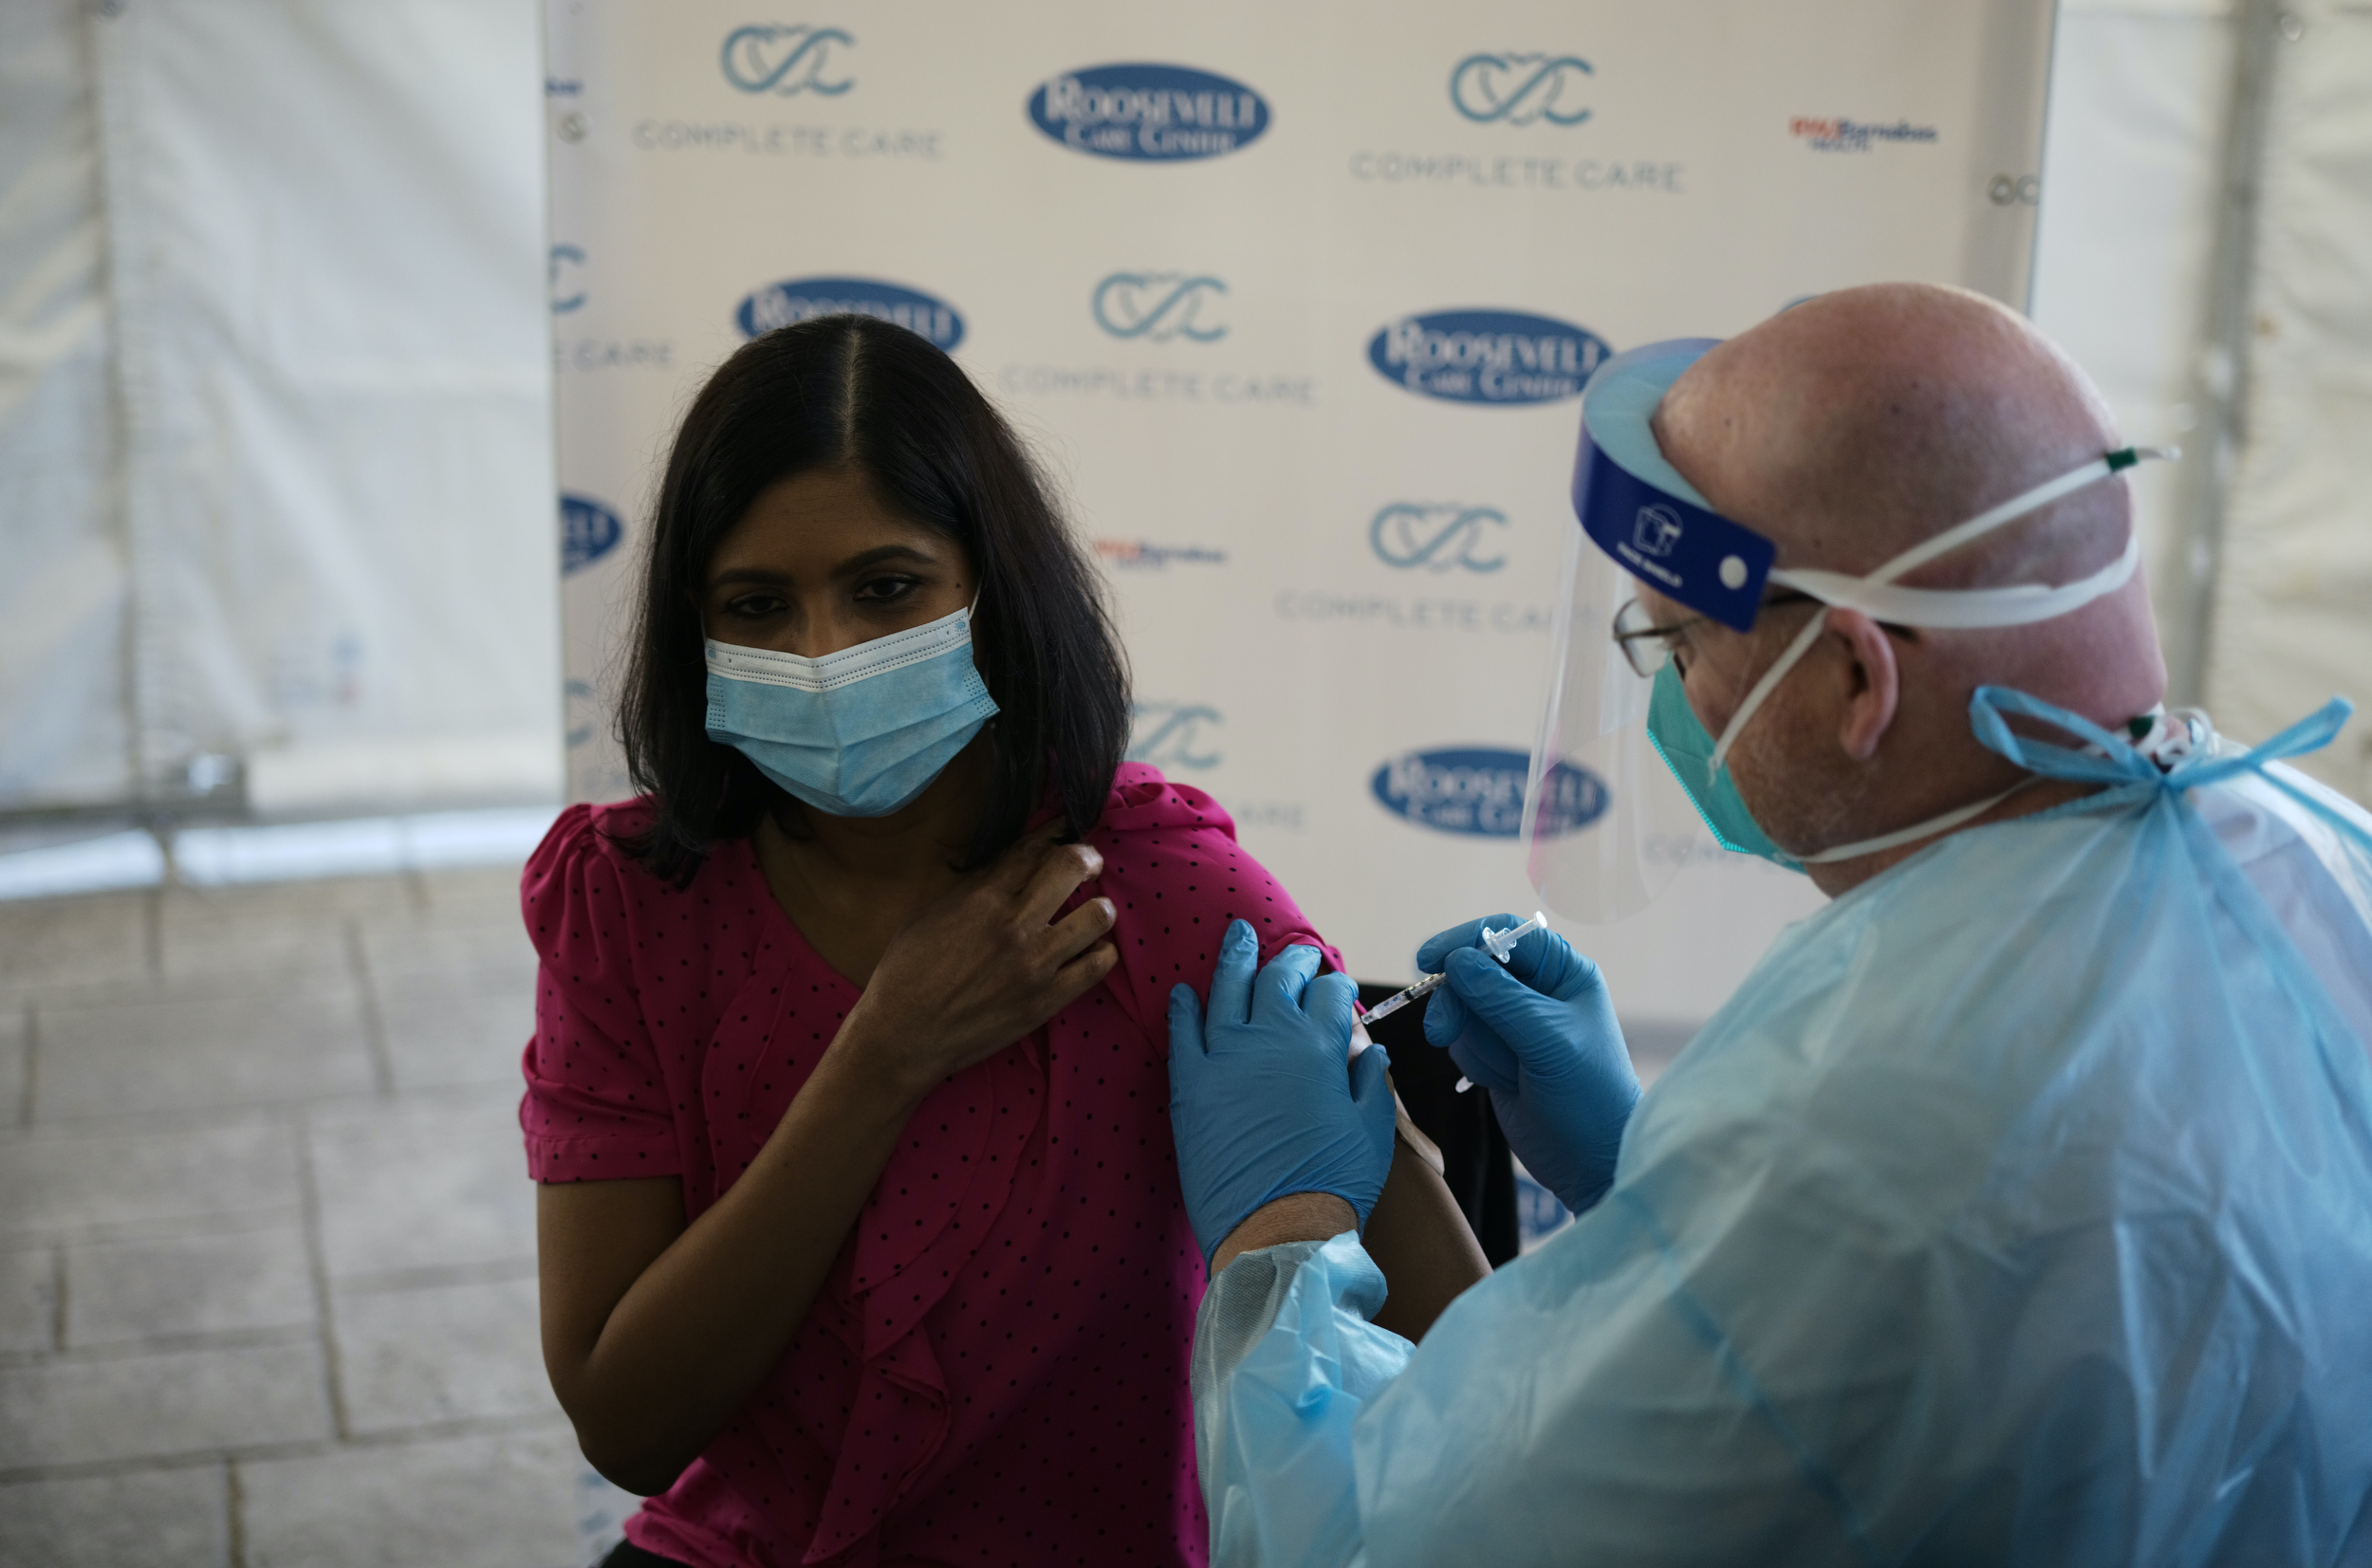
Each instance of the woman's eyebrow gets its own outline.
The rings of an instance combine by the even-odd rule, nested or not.
[[[877,566],[893,563],[909,563],[927,567],[941,564],[932,554],[912,545],[894,544],[879,546],[857,554],[841,563],[834,570],[834,576],[843,579],[854,576]]]
[[[754,584],[769,586],[787,586],[792,581],[788,574],[760,566],[730,567],[717,572],[709,579],[709,585],[713,588],[732,584]]]

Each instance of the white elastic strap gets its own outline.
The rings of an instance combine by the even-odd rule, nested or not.
[[[1902,829],[1801,857],[1800,863],[1818,864],[1837,862],[1888,850],[1941,834],[1982,815],[2037,780],[2030,777],[1995,795],[1959,808],[1955,808]]]
[[[1825,626],[1827,608],[1824,606],[1751,690],[1725,728],[1712,753],[1711,767],[1716,771],[1723,766],[1731,748],[1748,721],[1784,676],[1810,647]]]
[[[2059,618],[2124,586],[2138,571],[2141,560],[2139,535],[2130,535],[2125,550],[2114,562],[2088,577],[2055,587],[2030,583],[1978,589],[1924,589],[1901,587],[1876,580],[1820,570],[1772,570],[1768,580],[1835,606],[1857,610],[1883,622],[1940,630],[1982,629],[2028,624]]]
[[[2069,493],[2112,475],[2119,470],[2104,456],[2024,492],[1981,513],[1897,556],[1867,576],[1870,582],[1889,582],[1953,549]],[[2137,454],[2158,455],[2158,449],[2136,449]]]
[[[1770,572],[1768,580],[1822,600],[1825,607],[1752,687],[1715,744],[1710,765],[1718,770],[1748,720],[1818,636],[1825,622],[1825,606],[1851,608],[1887,622],[1943,630],[1971,629],[2026,624],[2060,617],[2124,585],[2139,568],[2139,535],[2129,534],[2127,546],[2115,563],[2085,579],[2055,587],[2032,584],[1973,590],[1917,590],[1891,587],[1893,581],[1941,555],[2069,493],[2115,474],[2126,466],[2103,457],[2019,494],[1909,549],[1862,577],[1815,570]],[[2176,455],[2168,449],[2136,448],[2134,456],[2160,458]]]

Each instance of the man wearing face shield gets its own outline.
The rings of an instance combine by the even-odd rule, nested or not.
[[[1661,343],[1611,360],[1585,394],[1571,594],[1527,815],[1538,818],[1568,758],[1608,783],[1608,832],[1529,833],[1532,876],[1555,908],[1609,918],[1650,897],[1701,821],[1726,847],[1804,870],[1834,901],[1787,932],[1652,1091],[1640,1097],[1597,968],[1545,932],[1494,964],[1471,922],[1425,944],[1418,967],[1448,973],[1425,1027],[1492,1097],[1521,1158],[1580,1215],[1573,1227],[1455,1299],[1415,1347],[1371,1324],[1387,1284],[1352,1231],[1389,1154],[1390,1117],[1352,1100],[1341,1067],[1351,1025],[1338,979],[1252,978],[1251,954],[1224,944],[1207,1014],[1182,987],[1172,1003],[1172,1115],[1190,1214],[1214,1254],[1194,1361],[1200,1471],[1219,1563],[1955,1561],[2214,1563],[2372,1562],[2372,818],[2279,761],[2328,742],[2348,712],[2338,701],[2252,749],[2218,737],[2204,714],[2170,711],[2122,472],[2136,461],[2081,373],[2014,313],[1954,289],[1883,285],[1820,297],[1722,344]]]

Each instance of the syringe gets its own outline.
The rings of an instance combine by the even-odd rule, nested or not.
[[[1537,911],[1530,920],[1502,932],[1484,927],[1481,933],[1482,945],[1498,962],[1506,964],[1512,950],[1522,937],[1547,926],[1545,914]],[[1372,1024],[1428,995],[1444,982],[1447,974],[1433,974],[1394,994],[1364,1012],[1363,1022]]]

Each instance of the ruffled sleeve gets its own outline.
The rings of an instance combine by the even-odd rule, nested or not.
[[[1173,986],[1183,981],[1200,997],[1207,994],[1221,935],[1233,918],[1247,919],[1259,938],[1262,963],[1294,943],[1318,946],[1332,969],[1344,969],[1341,954],[1321,937],[1284,887],[1236,842],[1233,821],[1218,803],[1201,790],[1167,780],[1150,765],[1126,764],[1119,770],[1103,818],[1089,839],[1105,857],[1103,875],[1082,895],[1099,890],[1116,904],[1119,968],[1107,983],[1140,1029],[1166,1044],[1168,998]]]
[[[623,808],[577,805],[564,811],[528,862],[522,880],[523,918],[540,959],[536,1030],[521,1063],[528,1087],[519,1111],[531,1177],[546,1182],[676,1175],[684,1170],[677,1128],[658,1058],[642,1015],[635,957],[642,943],[637,925],[657,879],[623,856],[608,835],[639,825],[622,818]]]

